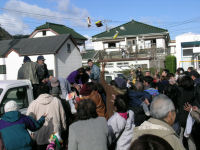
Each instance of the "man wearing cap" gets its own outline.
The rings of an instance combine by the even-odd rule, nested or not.
[[[43,56],[38,56],[37,59],[38,68],[37,72],[39,79],[39,83],[45,83],[49,80],[47,80],[49,77],[49,73],[47,67],[48,66],[44,63],[45,59]]]
[[[37,64],[38,68],[37,69],[37,73],[39,81],[39,85],[37,91],[37,95],[36,99],[40,94],[40,90],[43,90],[44,88],[46,89],[50,88],[48,86],[49,75],[48,71],[47,66],[44,62],[45,62],[45,58],[42,56],[38,56],[37,59]]]
[[[32,118],[33,117],[26,116],[22,114],[18,111],[19,108],[16,102],[12,100],[6,103],[4,107],[5,114],[2,117],[0,121],[0,132],[2,136],[5,147],[5,149],[11,150],[18,149],[28,150],[32,149],[31,143],[32,145],[32,140],[27,130],[28,129],[31,131],[36,131],[40,129],[43,125],[45,121],[46,114],[41,115],[39,120],[37,121]]]

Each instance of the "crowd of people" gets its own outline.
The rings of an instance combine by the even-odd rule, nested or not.
[[[45,60],[43,56],[39,56],[36,62],[32,62],[29,57],[25,56],[23,65],[19,70],[18,79],[29,79],[33,86],[34,100],[29,106],[26,115],[21,114],[15,101],[8,101],[4,107],[4,114],[0,122],[0,145],[1,149],[14,150],[20,149],[27,150],[51,150],[55,149],[82,150],[185,150],[183,149],[191,150],[200,149],[198,138],[200,134],[200,74],[190,66],[186,72],[183,68],[178,68],[175,74],[169,72],[166,68],[159,74],[157,71],[154,75],[149,71],[144,72],[139,66],[136,70],[131,70],[130,75],[126,79],[118,77],[113,80],[108,84],[105,80],[105,69],[106,63],[101,64],[101,69],[90,60],[88,60],[88,68],[82,67],[72,72],[66,78],[57,78],[49,75],[47,67],[44,62]]]

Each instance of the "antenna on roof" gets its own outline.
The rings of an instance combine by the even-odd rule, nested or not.
[[[49,29],[49,22],[47,22],[47,26]]]

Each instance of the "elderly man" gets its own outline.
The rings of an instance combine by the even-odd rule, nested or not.
[[[176,116],[175,108],[173,102],[166,96],[161,94],[161,95],[155,97],[150,107],[150,113],[152,117],[147,121],[146,121],[139,126],[134,129],[134,137],[133,141],[137,139],[140,136],[146,134],[150,134],[158,136],[164,139],[176,150],[183,150],[185,149],[179,139],[172,127],[173,124],[175,120]]]

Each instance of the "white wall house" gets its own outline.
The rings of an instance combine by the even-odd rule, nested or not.
[[[107,56],[105,56],[103,61],[109,62],[107,66],[106,71],[112,72],[117,71],[122,71],[129,68],[136,68],[140,66],[144,68],[148,68],[152,67],[151,65],[156,63],[151,63],[151,60],[161,61],[164,57],[160,57],[167,55],[169,36],[169,34],[167,30],[159,28],[139,22],[133,20],[129,22],[121,25],[108,31],[103,32],[96,35],[92,36],[93,45],[95,51],[101,51],[105,52]],[[117,38],[113,38],[117,32],[119,33]],[[152,54],[153,51],[157,54]]]
[[[170,50],[170,55],[176,56],[176,41],[175,40],[171,40],[168,45]]]
[[[81,67],[82,65],[82,58],[78,49],[73,39],[70,35],[66,35],[64,34],[62,35],[50,37],[45,37],[33,39],[8,40],[4,41],[0,41],[0,56],[1,54],[0,63],[0,80],[16,80],[17,78],[18,71],[21,66],[22,65],[24,56],[28,56],[30,57],[32,61],[36,62],[38,55],[42,55],[46,58],[45,62],[47,65],[49,72],[53,75],[57,77],[62,77],[66,78],[71,72]]]
[[[200,71],[200,34],[188,33],[184,34],[183,34],[176,37],[176,53],[177,63],[177,67],[183,67],[186,71],[188,67],[193,67],[199,71]]]
[[[110,73],[120,72],[121,71],[135,68],[139,67],[139,66],[143,68],[149,68],[149,60],[130,60],[128,61],[121,61],[111,62],[107,62],[105,69],[107,71]]]
[[[104,50],[104,48],[107,52],[116,51],[121,51],[121,49],[131,49],[134,53],[136,49],[136,45],[138,46],[138,50],[142,49],[146,49],[154,47],[159,48],[166,48],[166,42],[164,38],[154,37],[148,37],[153,39],[149,39],[146,37],[147,38],[141,37],[144,39],[141,39],[137,37],[133,38],[128,38],[130,39],[124,38],[116,40],[108,40],[93,42],[94,50]],[[157,38],[159,39],[156,39]]]
[[[38,30],[38,31],[33,33],[31,36],[31,38],[35,38],[49,36],[54,36],[59,35],[52,30],[50,29],[46,29],[44,30]]]
[[[64,34],[70,34],[76,42],[78,47],[80,48],[78,49],[85,49],[85,41],[88,39],[86,38],[80,34],[78,33],[74,30],[73,29],[61,24],[58,24],[47,22],[46,23],[42,25],[37,27],[31,34],[29,37],[30,38],[36,38],[41,37],[54,36]]]

